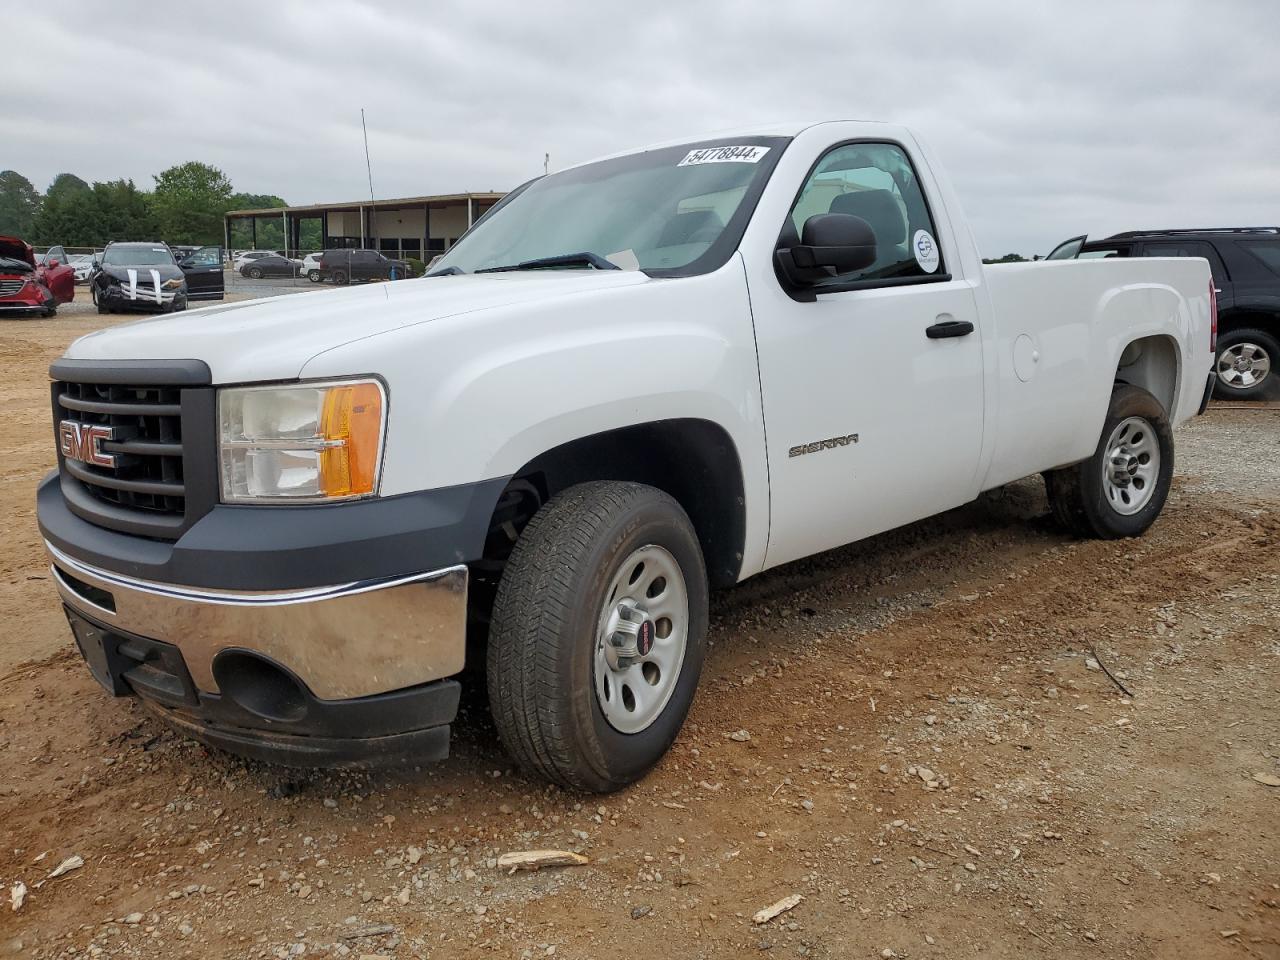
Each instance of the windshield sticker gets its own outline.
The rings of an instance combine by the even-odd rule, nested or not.
[[[737,162],[755,164],[769,152],[770,147],[745,145],[732,145],[696,149],[689,152],[677,165],[681,167],[709,163]]]
[[[940,262],[940,256],[937,245],[933,237],[926,230],[916,230],[913,239],[913,252],[917,263],[924,272],[932,274],[938,269]]]

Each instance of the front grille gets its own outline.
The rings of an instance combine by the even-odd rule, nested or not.
[[[139,386],[98,383],[59,382],[55,384],[55,415],[59,423],[70,420],[86,426],[105,426],[111,428],[113,438],[101,441],[98,449],[114,458],[114,466],[104,467],[63,456],[62,470],[96,500],[115,507],[144,514],[182,516],[187,506],[184,470],[181,389],[173,386]]]
[[[23,279],[0,279],[0,297],[11,296],[17,294],[25,285],[26,281]]]

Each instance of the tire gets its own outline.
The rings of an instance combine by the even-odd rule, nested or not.
[[[1163,406],[1148,391],[1121,382],[1115,386],[1097,448],[1091,457],[1077,464],[1044,473],[1051,512],[1060,524],[1077,536],[1106,539],[1141,536],[1158,517],[1168,497],[1174,466],[1174,442],[1168,418]]]
[[[251,279],[256,280],[262,280],[263,274],[260,268],[250,268],[247,272],[247,276]]]
[[[1222,335],[1218,343],[1215,364],[1216,377],[1213,395],[1222,400],[1258,400],[1277,378],[1276,370],[1280,365],[1280,341],[1271,333],[1255,328],[1241,328]]]
[[[321,276],[318,270],[310,270],[307,275],[308,279],[313,283],[321,283]]]
[[[332,271],[332,279],[335,284],[340,285],[344,285],[348,283],[348,276],[346,272],[339,270]]]
[[[699,542],[688,516],[674,499],[656,488],[628,482],[605,481],[580,484],[560,493],[536,513],[516,543],[498,586],[487,650],[487,678],[490,707],[503,745],[523,769],[565,787],[599,793],[613,792],[641,778],[662,758],[674,740],[690,708],[702,666],[707,626],[707,576]],[[611,667],[609,657],[618,651],[606,640],[624,603],[644,621],[631,624],[636,662]],[[643,699],[628,691],[633,683]],[[610,602],[622,593],[623,604]]]

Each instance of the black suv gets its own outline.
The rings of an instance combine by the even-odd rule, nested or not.
[[[1129,231],[1097,241],[1077,236],[1057,246],[1047,259],[1094,259],[1112,257],[1202,257],[1208,260],[1217,293],[1219,316],[1219,334],[1217,344],[1215,396],[1225,399],[1256,399],[1280,378],[1280,349],[1280,227]]]
[[[411,267],[403,261],[389,259],[378,251],[359,249],[333,249],[323,251],[319,263],[320,280],[330,279],[337,284],[346,284],[353,281],[405,279],[412,276]]]

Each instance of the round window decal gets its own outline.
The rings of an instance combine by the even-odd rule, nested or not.
[[[940,263],[940,254],[936,242],[930,233],[924,230],[917,230],[914,235],[912,243],[915,260],[922,270],[927,273],[935,273]]]

